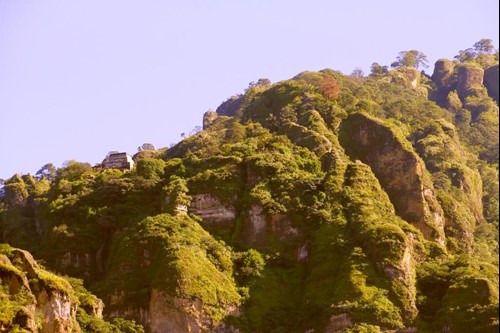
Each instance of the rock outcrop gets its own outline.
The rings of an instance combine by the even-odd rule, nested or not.
[[[403,137],[398,135],[389,127],[381,121],[361,113],[357,113],[350,116],[342,123],[340,137],[341,143],[345,148],[347,153],[354,159],[358,159],[369,165],[379,180],[382,187],[387,193],[398,215],[418,228],[424,235],[428,239],[444,245],[444,219],[443,212],[435,196],[433,186],[427,175],[424,163],[420,160],[409,142]]]
[[[21,294],[19,301],[12,304],[15,311],[10,322],[1,322],[0,326],[8,331],[16,324],[23,329],[29,332],[56,333],[79,332],[80,328],[76,320],[76,310],[77,306],[74,300],[70,297],[71,287],[65,280],[41,269],[29,253],[22,250],[4,247],[0,256],[0,275],[1,283],[7,286],[12,299],[16,299]]]
[[[114,283],[110,287],[110,295],[104,300],[109,302],[112,309],[112,316],[122,316],[135,319],[153,332],[207,332],[217,327],[222,318],[236,310],[241,300],[232,276],[228,249],[209,235],[198,223],[187,216],[172,216],[168,214],[161,214],[154,217],[148,217],[124,233],[120,241],[111,253],[114,261],[110,268]],[[212,197],[201,196],[211,205],[218,202]]]
[[[438,198],[444,211],[445,221],[445,232],[447,236],[460,237],[461,241],[455,245],[450,242],[448,248],[452,250],[459,249],[470,254],[473,247],[473,232],[475,225],[484,222],[482,202],[482,184],[479,172],[469,167],[467,162],[468,154],[460,144],[458,133],[454,125],[443,120],[438,120],[432,124],[415,144],[416,150],[426,163],[427,169],[434,175],[445,175],[449,182],[449,188],[455,188],[446,193],[440,191]]]
[[[404,227],[400,218],[394,215],[394,209],[390,203],[388,195],[384,191],[369,166],[358,161],[347,166],[345,176],[345,186],[347,190],[345,194],[346,216],[349,224],[355,234],[362,239],[362,248],[368,257],[391,284],[391,293],[398,295],[398,299],[403,300],[399,306],[401,310],[400,314],[403,322],[407,324],[412,322],[418,313],[416,302],[416,292],[415,281],[416,277],[415,262],[418,257],[415,250],[420,241],[416,235]],[[361,218],[366,212],[371,212],[373,216]],[[392,227],[383,226],[386,222]],[[372,237],[367,237],[368,233],[372,233]]]
[[[498,105],[499,101],[499,66],[497,63],[497,65],[487,68],[484,73],[484,84],[487,89],[489,96],[493,98],[497,103]]]
[[[151,333],[178,332],[189,332],[193,333],[208,332],[230,332],[230,330],[225,328],[223,324],[214,322],[204,311],[203,305],[201,299],[192,299],[173,297],[159,290],[153,289],[151,296],[149,312],[150,314],[150,327]],[[237,308],[227,309],[227,313],[237,314]]]
[[[208,193],[204,194],[193,195],[189,208],[189,212],[193,213],[201,217],[203,221],[211,225],[225,226],[226,227],[230,226],[234,221],[236,217],[236,211],[234,207],[230,205],[225,205],[216,197]]]
[[[243,220],[242,237],[245,243],[250,244],[257,247],[266,245],[271,240],[284,241],[296,238],[299,234],[299,230],[293,226],[291,221],[286,214],[280,214],[268,215],[260,205],[252,205]],[[297,250],[298,252],[305,253],[305,247],[303,251]]]
[[[217,113],[213,111],[208,111],[204,113],[203,120],[203,129],[207,129],[213,122],[217,117]]]
[[[60,269],[62,273],[65,273],[72,270],[77,270],[86,276],[90,276],[92,271],[95,264],[94,256],[88,253],[80,254],[74,254],[70,252],[66,252],[63,256],[56,260],[56,266]]]
[[[450,109],[450,104],[448,95],[451,91],[456,89],[457,81],[456,74],[455,70],[456,68],[455,64],[451,61],[447,59],[439,59],[435,64],[433,73],[431,79],[435,85],[436,89],[429,93],[429,98],[434,101],[439,105],[445,108]]]
[[[243,101],[243,96],[239,95],[241,96],[233,96],[224,102],[216,109],[216,113],[219,115],[224,116],[234,116],[240,111]]]
[[[447,59],[439,59],[435,64],[434,70],[432,76],[432,80],[435,84],[438,90],[444,89],[449,91],[453,89],[453,86],[456,82],[453,77],[455,64],[451,61]]]
[[[479,88],[483,86],[484,70],[477,65],[471,64],[463,64],[458,67],[457,76],[457,90],[459,98],[463,101],[465,101],[465,98],[476,94],[474,88]]]

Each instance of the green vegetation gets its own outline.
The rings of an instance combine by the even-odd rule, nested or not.
[[[4,242],[29,251],[51,269],[73,277],[60,277],[26,260],[27,254],[3,244],[0,248],[0,329],[24,330],[18,318],[44,287],[68,295],[75,306],[75,317],[83,332],[147,332],[153,326],[143,328],[129,318],[145,324],[147,314],[152,326],[169,323],[184,331],[194,328],[213,332],[220,324],[247,332],[294,332],[335,330],[343,332],[377,332],[415,327],[421,332],[493,332],[498,330],[498,163],[498,106],[493,87],[483,85],[482,75],[499,62],[489,40],[480,40],[471,50],[461,51],[456,61],[442,60],[431,78],[417,69],[427,65],[426,55],[416,50],[402,51],[390,68],[374,62],[368,78],[359,73],[348,76],[329,69],[300,73],[294,78],[273,84],[266,78],[250,84],[243,94],[231,98],[204,118],[204,130],[194,132],[173,147],[156,150],[151,144],[143,144],[134,158],[136,167],[128,172],[72,161],[57,169],[49,162],[35,176],[18,174],[5,181],[0,196],[0,229]],[[12,290],[7,278],[20,280],[18,291]],[[103,320],[98,314],[102,309],[101,298],[105,304]]]
[[[79,328],[84,332],[144,333],[143,327],[131,321],[119,318],[110,323],[103,320],[101,314],[103,306],[102,301],[85,289],[81,280],[74,278],[64,278],[56,275],[39,266],[27,251],[12,248],[6,244],[0,244],[0,329],[12,332],[27,332],[36,329],[47,329],[47,320],[56,320],[42,317],[47,312],[46,305],[52,303],[59,304],[64,308],[64,303],[70,301],[72,310],[76,310],[76,317],[58,319],[66,322],[75,330]],[[56,317],[56,313],[51,313],[49,317]]]

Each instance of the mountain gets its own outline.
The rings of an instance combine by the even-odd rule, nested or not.
[[[264,78],[253,84],[242,94],[229,98],[215,111],[204,113],[202,130],[168,149],[144,149],[134,156],[135,165],[131,172],[73,161],[56,170],[48,164],[35,176],[17,174],[5,182],[0,209],[2,240],[0,263],[2,310],[0,330],[30,332],[143,332],[168,332],[498,332],[498,54],[480,53],[461,61],[438,60],[432,77],[400,62],[391,70],[373,66],[370,76],[345,75],[331,69],[300,73],[294,78],[273,84]],[[67,310],[57,313],[54,303]],[[37,264],[32,255],[46,267]]]

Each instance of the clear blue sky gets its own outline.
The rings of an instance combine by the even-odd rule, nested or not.
[[[268,77],[273,82],[290,78],[302,71],[331,68],[349,75],[356,66],[368,73],[373,61],[388,66],[402,50],[416,49],[426,54],[432,66],[438,58],[452,58],[459,50],[468,48],[482,38],[492,39],[495,47],[499,47],[499,0],[435,0],[411,1],[256,0],[252,1],[226,0],[145,1],[107,0],[0,0],[0,178],[8,178],[17,172],[34,174],[43,165],[50,162],[60,167],[65,160],[99,163],[111,149],[135,153],[142,143],[151,143],[158,148],[179,141],[181,132],[188,132],[201,123],[203,112],[215,108],[230,96],[244,91],[249,82]]]

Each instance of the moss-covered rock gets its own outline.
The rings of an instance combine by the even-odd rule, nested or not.
[[[105,298],[111,305],[111,311],[116,314],[127,314],[129,307],[146,309],[148,314],[146,319],[154,332],[162,332],[169,327],[181,330],[214,328],[226,316],[237,308],[241,302],[232,274],[231,252],[224,244],[217,241],[201,228],[197,222],[186,216],[174,217],[166,213],[145,219],[136,225],[123,231],[113,245],[110,258],[109,277],[101,286],[100,293],[121,296]],[[141,320],[140,315],[136,314],[136,319]]]
[[[473,96],[479,94],[481,89],[483,86],[484,70],[478,65],[474,63],[468,63],[458,66],[457,75],[457,89],[458,95],[463,102],[466,97]]]

